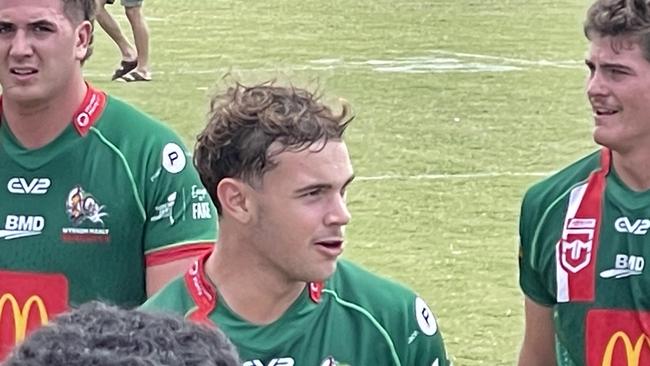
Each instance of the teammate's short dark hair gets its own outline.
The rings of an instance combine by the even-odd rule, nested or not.
[[[238,366],[240,362],[234,347],[221,331],[194,323],[174,315],[161,313],[149,313],[138,310],[127,310],[97,302],[91,302],[57,317],[48,324],[38,329],[14,350],[3,366],[150,366]]]
[[[96,0],[61,0],[63,4],[63,9],[65,14],[72,24],[76,25],[83,21],[90,21],[94,28],[94,21],[96,16],[97,8]],[[93,52],[93,47],[94,35],[91,33],[88,50],[82,62],[82,64],[90,57]]]
[[[629,37],[640,46],[646,60],[650,61],[650,2],[647,0],[596,0],[591,6],[588,11],[586,20],[584,24],[584,32],[587,39],[591,40],[594,36],[599,37],[603,37],[607,36],[616,37],[620,36]],[[615,50],[623,46],[623,44],[613,43],[612,46]]]
[[[199,135],[194,154],[194,164],[220,215],[221,207],[216,194],[216,187],[223,178],[232,177],[241,179],[250,184],[260,184],[263,174],[276,166],[273,157],[286,150],[300,151],[318,142],[341,138],[347,126],[353,117],[349,116],[349,106],[342,102],[342,111],[338,114],[334,113],[331,108],[320,101],[320,96],[301,88],[278,86],[272,81],[258,85],[248,86],[237,83],[222,94],[218,94],[213,97],[206,127]]]

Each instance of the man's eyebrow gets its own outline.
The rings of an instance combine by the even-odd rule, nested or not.
[[[29,23],[30,26],[41,26],[54,27],[56,26],[55,23],[46,19],[39,19]]]
[[[634,70],[630,67],[626,65],[618,63],[614,63],[610,62],[602,63],[597,64],[592,61],[588,59],[585,59],[585,63],[588,67],[592,67],[597,66],[601,68],[610,69],[623,69],[628,71],[632,71]]]
[[[304,187],[302,187],[296,190],[295,193],[299,194],[300,193],[304,193],[312,190],[323,189],[330,189],[334,186],[333,185],[329,183],[318,183],[314,184],[311,184]],[[344,188],[348,185],[354,180],[355,176],[351,175],[345,182],[342,187]]]
[[[332,184],[326,183],[317,183],[315,184],[311,184],[304,187],[302,187],[296,190],[295,193],[304,193],[312,190],[323,189],[328,189],[332,188]]]
[[[628,71],[632,71],[634,70],[630,67],[626,65],[618,63],[604,63],[600,64],[601,69],[602,68],[609,69],[623,69]]]

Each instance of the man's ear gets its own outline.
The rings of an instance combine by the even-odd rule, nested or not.
[[[92,24],[88,21],[83,21],[77,26],[76,33],[75,51],[78,59],[81,60],[85,59],[89,51],[92,42],[93,32],[93,28]]]
[[[224,178],[218,183],[216,191],[217,195],[222,211],[222,215],[230,217],[243,224],[248,223],[251,219],[252,215],[251,208],[252,198],[251,194],[252,189],[247,183],[235,178]]]

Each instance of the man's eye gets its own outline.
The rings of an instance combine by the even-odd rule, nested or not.
[[[304,194],[304,196],[309,197],[318,196],[323,191],[320,189],[316,189],[308,191]]]

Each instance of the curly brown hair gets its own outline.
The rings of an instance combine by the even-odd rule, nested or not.
[[[278,164],[273,158],[285,150],[298,151],[305,149],[318,142],[326,142],[331,139],[340,141],[346,128],[353,118],[347,103],[343,102],[341,113],[335,114],[331,108],[320,101],[321,96],[301,88],[278,86],[272,81],[252,86],[246,86],[239,83],[227,89],[225,93],[215,95],[211,100],[207,126],[198,136],[194,152],[194,164],[218,211],[221,216],[221,206],[216,195],[216,187],[223,178],[230,177],[238,178],[253,186],[261,183],[264,174]],[[272,151],[268,148],[274,143]]]
[[[586,20],[583,28],[586,38],[590,40],[594,37],[606,37],[604,36],[616,37],[620,36],[629,37],[640,46],[645,58],[650,62],[650,2],[647,0],[596,0],[588,10]],[[620,42],[613,42],[612,45],[615,51],[624,45]]]

